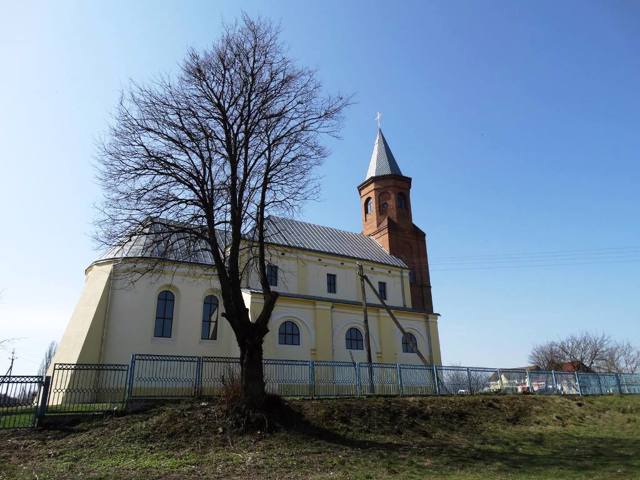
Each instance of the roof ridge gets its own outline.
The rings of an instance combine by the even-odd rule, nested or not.
[[[367,238],[372,238],[360,232],[354,232],[350,230],[346,230],[339,228],[331,226],[323,225],[316,223],[311,222],[297,219],[289,217],[285,217],[273,215],[269,215],[268,217],[289,221],[291,221],[308,225],[320,227],[325,229],[329,229],[334,230],[340,232],[361,236]]]

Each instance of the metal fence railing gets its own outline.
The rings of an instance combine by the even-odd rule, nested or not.
[[[265,359],[263,364],[266,391],[286,397],[305,397],[309,398],[378,395],[464,395],[495,394],[580,395],[640,394],[640,373],[587,373],[484,368],[434,365],[430,366],[382,363],[362,363],[339,361],[320,361]],[[237,388],[240,378],[239,358],[133,354],[130,364],[54,364],[51,377],[29,376],[0,377],[0,428],[31,427],[45,414],[94,413],[123,409],[130,400],[164,399],[219,396],[228,388]]]
[[[202,379],[202,357],[190,356],[163,355],[134,354],[131,361],[131,368],[129,380],[129,398],[143,399],[166,398],[185,398],[198,396]]]
[[[90,413],[123,409],[126,403],[129,365],[125,364],[80,364],[56,363],[53,368],[47,406],[47,412],[52,413]]]
[[[44,380],[43,376],[4,376],[0,378],[0,429],[7,428],[12,428],[33,427],[36,421],[39,405],[39,400]]]
[[[483,368],[454,366],[432,366],[359,362],[264,359],[264,375],[267,392],[287,397],[327,397],[372,395],[419,395],[508,394],[524,393],[564,395],[640,394],[640,374],[586,373]],[[128,398],[182,398],[196,396],[214,396],[220,393],[225,384],[232,384],[240,378],[239,358],[148,355],[137,354],[132,357]]]

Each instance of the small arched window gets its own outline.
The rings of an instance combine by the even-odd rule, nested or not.
[[[285,321],[280,325],[279,330],[279,344],[284,345],[300,345],[300,333],[299,328],[294,322],[290,321]]]
[[[417,353],[417,341],[415,335],[408,332],[403,335],[402,340],[402,351],[405,353]]]
[[[406,209],[406,198],[404,194],[402,193],[398,193],[397,196],[397,205],[398,209]]]
[[[218,308],[219,304],[217,296],[209,295],[204,298],[203,307],[202,320],[201,339],[208,340],[217,340],[218,318]]]
[[[359,329],[355,328],[356,327],[352,327],[347,330],[345,338],[346,340],[346,348],[349,350],[363,350],[364,348],[363,336]]]
[[[364,208],[365,215],[368,215],[372,213],[372,200],[369,196],[365,201]]]
[[[166,290],[159,293],[157,300],[156,313],[154,329],[154,336],[159,337],[170,338],[172,334],[172,327],[175,298],[174,294],[170,291]]]
[[[378,200],[379,209],[381,214],[385,214],[389,206],[389,202],[391,198],[390,194],[388,192],[384,192],[379,195]]]

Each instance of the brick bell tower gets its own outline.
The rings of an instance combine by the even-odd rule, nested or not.
[[[389,253],[402,259],[410,268],[409,279],[412,308],[433,314],[433,306],[426,243],[426,234],[412,223],[412,216],[410,194],[412,179],[403,175],[380,128],[379,127],[365,181],[358,186],[363,223],[363,233],[375,239]]]

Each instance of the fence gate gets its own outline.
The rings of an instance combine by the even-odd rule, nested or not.
[[[11,428],[18,428],[31,427],[35,426],[39,405],[39,401],[45,379],[41,376],[9,376],[0,378],[0,429]]]

